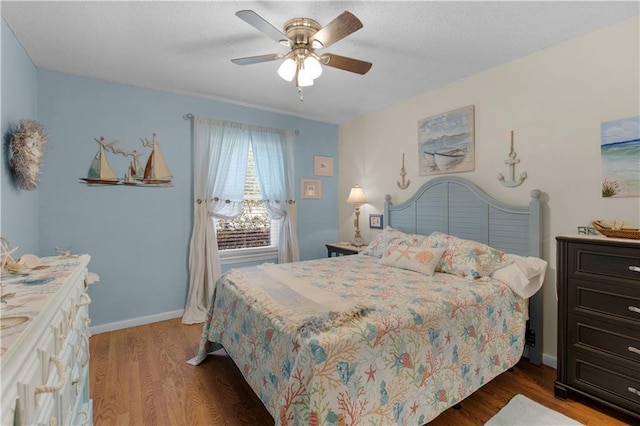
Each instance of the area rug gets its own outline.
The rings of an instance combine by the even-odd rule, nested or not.
[[[518,394],[511,399],[503,408],[486,423],[486,426],[541,426],[545,425],[552,426],[581,426],[582,424],[560,413],[554,411],[522,395]]]

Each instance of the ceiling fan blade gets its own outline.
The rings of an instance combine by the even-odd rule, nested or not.
[[[236,12],[236,16],[237,16],[263,33],[277,42],[286,41],[288,42],[288,37],[278,29],[271,24],[252,10],[243,10]]]
[[[284,58],[285,55],[278,53],[269,54],[257,56],[247,57],[232,59],[231,61],[236,64],[241,65],[248,65],[258,63],[271,61],[280,59]]]
[[[322,64],[332,67],[359,74],[363,75],[367,73],[370,69],[372,67],[372,63],[338,55],[329,53],[325,53],[320,56]]]
[[[347,11],[345,11],[328,24],[321,29],[314,35],[313,40],[320,42],[324,48],[325,48],[331,45],[363,27],[362,22],[354,15]]]

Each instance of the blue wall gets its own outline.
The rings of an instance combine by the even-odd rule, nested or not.
[[[11,138],[11,131],[20,119],[37,119],[37,71],[24,50],[12,33],[3,18],[1,24],[1,127],[2,141],[0,151],[0,178],[1,182],[0,197],[0,235],[10,240],[13,246],[19,246],[18,253],[38,253],[38,240],[39,190],[27,191],[18,188],[8,167],[9,142]]]
[[[4,73],[4,64],[27,55],[6,51],[3,22],[2,82],[3,106],[28,95],[33,98],[31,113],[36,113],[49,135],[38,199],[32,204],[5,202],[5,184],[3,179],[2,215],[11,218],[21,226],[37,229],[37,234],[16,233],[16,240],[35,238],[40,256],[52,255],[56,246],[69,245],[75,253],[89,253],[92,257],[90,269],[100,275],[100,282],[90,288],[92,325],[100,325],[175,311],[184,308],[188,284],[188,249],[192,226],[192,190],[191,123],[183,118],[186,113],[277,128],[299,130],[295,152],[296,193],[300,193],[300,178],[313,177],[313,155],[334,156],[334,170],[338,170],[337,157],[338,129],[336,125],[194,97],[173,94],[76,76],[31,68],[32,77],[26,85],[21,82],[23,78]],[[146,188],[121,186],[89,187],[78,180],[86,176],[90,163],[100,146],[93,140],[102,136],[109,142],[119,140],[118,146],[127,150],[135,149],[146,154],[149,150],[141,146],[140,138],[150,138],[156,132],[161,150],[174,176],[172,188]],[[323,196],[321,200],[310,200],[298,198],[298,230],[301,259],[326,257],[325,243],[337,239],[337,175],[330,177],[323,177]],[[123,175],[128,161],[125,157],[109,154],[110,165],[116,174]],[[14,90],[5,97],[5,86],[13,86],[15,82],[25,86]],[[3,127],[15,119],[2,111]],[[33,210],[40,211],[32,220]],[[18,44],[10,33],[13,44]]]

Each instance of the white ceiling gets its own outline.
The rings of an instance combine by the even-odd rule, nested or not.
[[[407,2],[358,1],[354,2],[301,1],[293,2],[219,1],[213,2],[165,2],[143,1],[118,2],[76,1],[17,2],[3,0],[0,5],[2,15],[34,63],[39,68],[149,88],[216,99],[333,123],[341,123],[454,81],[639,14],[640,2],[549,2],[478,2],[413,1]],[[280,61],[242,66],[231,63],[232,58],[273,53],[287,53],[287,49],[235,16],[235,11],[250,8],[280,30],[287,19],[300,16],[312,18],[324,26],[346,9],[363,21],[364,28],[318,53],[325,51],[372,62],[373,68],[365,76],[327,67],[314,86],[304,90],[304,102],[300,102],[293,83],[283,81],[276,73]]]

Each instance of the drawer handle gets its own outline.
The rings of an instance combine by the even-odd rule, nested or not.
[[[75,305],[78,307],[89,305],[91,303],[91,299],[87,293],[82,293],[80,296],[80,301]]]
[[[640,266],[636,266],[631,265],[628,269],[631,271],[636,272],[640,272]]]
[[[640,313],[640,308],[633,306],[628,306],[628,310],[636,313]]]
[[[640,355],[640,349],[630,346],[628,347],[628,351],[629,351],[636,354]]]
[[[34,391],[36,395],[42,393],[51,393],[60,390],[64,386],[65,382],[65,372],[63,364],[60,358],[54,355],[50,356],[50,361],[55,365],[58,376],[58,383],[54,385],[47,385],[35,387]]]
[[[86,419],[82,424],[82,426],[84,426],[88,424],[89,422],[89,415],[87,411],[83,410],[79,411],[78,410],[78,415],[84,415]]]
[[[632,387],[628,387],[628,391],[638,396],[640,396],[640,391]]]

